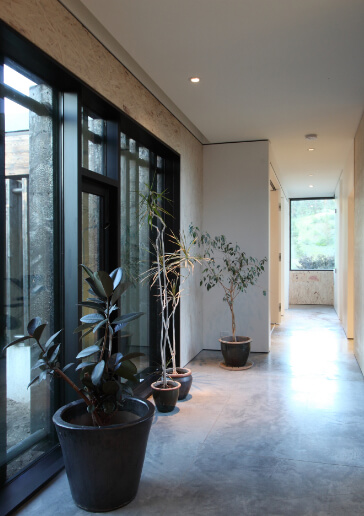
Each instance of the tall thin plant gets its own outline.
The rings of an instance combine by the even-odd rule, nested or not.
[[[146,185],[148,189],[148,194],[140,194],[142,219],[147,219],[150,229],[155,232],[156,237],[152,243],[154,248],[155,256],[152,266],[143,276],[143,280],[150,280],[152,288],[156,284],[161,318],[160,349],[163,387],[167,387],[167,349],[171,357],[173,373],[177,373],[176,356],[176,324],[175,317],[183,289],[182,285],[187,279],[199,260],[192,253],[195,240],[188,242],[185,234],[181,232],[179,238],[172,232],[166,233],[167,228],[164,218],[169,214],[162,206],[167,200],[166,191],[158,192],[151,185]],[[165,249],[165,241],[167,237],[175,250],[168,254]],[[172,323],[172,340],[169,334]]]

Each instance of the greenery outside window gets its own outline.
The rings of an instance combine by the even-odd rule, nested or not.
[[[290,266],[291,270],[333,270],[335,266],[335,199],[331,198],[315,198],[313,199],[291,199],[290,204]]]

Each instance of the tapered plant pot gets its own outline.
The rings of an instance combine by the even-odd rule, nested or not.
[[[81,508],[91,512],[102,512],[111,511],[127,504],[133,500],[136,496],[142,471],[149,433],[155,410],[153,404],[146,400],[135,398],[127,398],[123,408],[115,416],[115,423],[108,426],[98,427],[92,426],[91,416],[87,412],[85,403],[81,400],[73,402],[61,408],[54,414],[53,419],[61,445],[66,470],[72,495],[75,502]]]
[[[177,373],[173,373],[173,368],[167,368],[167,375],[174,380],[178,381],[181,385],[179,392],[178,400],[182,400],[186,398],[190,390],[192,383],[192,374],[190,369],[186,368],[181,368],[177,367],[176,369]]]
[[[161,380],[151,384],[153,397],[158,411],[164,413],[173,411],[176,405],[178,398],[181,385],[178,381],[171,380],[167,380],[167,388],[163,387],[163,381]]]
[[[221,349],[224,360],[224,365],[228,367],[236,368],[240,368],[245,366],[247,362],[250,352],[250,348],[252,339],[248,337],[236,336],[236,341],[233,340],[235,339],[232,336],[219,339],[221,345]]]

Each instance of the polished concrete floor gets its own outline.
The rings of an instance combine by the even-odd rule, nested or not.
[[[252,354],[253,368],[241,372],[224,370],[218,366],[222,356],[217,351],[203,351],[189,364],[193,371],[193,386],[188,400],[179,403],[174,412],[168,415],[157,414],[152,428],[138,496],[131,504],[112,513],[131,516],[164,515],[295,516],[307,515],[334,516],[364,515],[364,380],[353,354],[352,341],[347,340],[332,307],[318,306],[300,307],[286,311],[283,324],[273,330],[271,354]],[[26,516],[54,515],[71,516],[88,514],[75,506],[70,495],[66,476],[63,471],[57,478],[17,513]]]

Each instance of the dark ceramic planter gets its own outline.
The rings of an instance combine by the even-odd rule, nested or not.
[[[251,338],[240,336],[236,336],[236,342],[234,341],[232,336],[230,337],[225,337],[219,340],[221,344],[221,349],[224,360],[224,364],[228,367],[244,367],[248,359],[250,351]]]
[[[190,390],[192,383],[192,374],[190,369],[184,368],[177,368],[177,372],[175,375],[172,368],[167,368],[167,375],[174,380],[178,381],[181,385],[179,392],[178,400],[182,400],[186,398]]]
[[[151,384],[153,396],[157,409],[160,412],[165,413],[173,411],[176,405],[178,398],[179,394],[179,390],[181,385],[178,381],[168,380],[166,384],[170,387],[166,389],[160,387],[164,384],[162,381],[155,382]]]
[[[87,412],[85,403],[80,399],[61,408],[54,414],[53,419],[61,445],[64,461],[72,495],[75,502],[81,508],[91,512],[102,512],[111,511],[127,504],[133,500],[136,496],[142,471],[149,433],[155,410],[153,404],[146,400],[135,398],[128,398],[122,411],[117,412],[118,423],[103,427],[92,427],[91,417]]]

